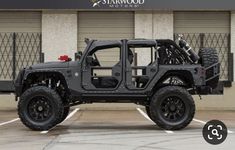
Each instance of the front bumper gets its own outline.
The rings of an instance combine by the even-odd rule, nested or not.
[[[23,76],[24,78],[25,69],[22,69],[19,73],[15,81],[14,80],[15,93],[16,97],[18,97],[22,94],[23,84]]]

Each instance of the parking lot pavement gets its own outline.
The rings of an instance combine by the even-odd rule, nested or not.
[[[216,146],[206,143],[202,136],[202,128],[205,122],[212,119],[218,119],[224,122],[230,131],[235,131],[235,111],[200,111],[196,113],[194,121],[185,129],[178,131],[166,131],[159,128],[141,112],[145,110],[117,111],[119,110],[112,111],[108,110],[100,111],[80,110],[75,108],[69,113],[71,114],[69,118],[61,124],[50,130],[42,132],[32,131],[25,127],[19,120],[16,112],[12,111],[0,111],[0,149],[20,149],[24,150],[43,149],[56,150],[65,149],[116,149],[120,150],[129,149],[137,150],[148,149],[154,149],[175,150],[179,149],[183,150],[204,149],[233,149],[235,145],[234,141],[235,137],[235,133],[230,133],[224,143]]]

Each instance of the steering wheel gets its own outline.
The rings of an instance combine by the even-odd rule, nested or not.
[[[99,61],[95,53],[94,55],[95,59],[93,60],[93,64],[96,66],[101,66]]]

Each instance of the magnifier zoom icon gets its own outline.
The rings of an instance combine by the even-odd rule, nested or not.
[[[217,129],[214,129],[210,132],[212,132],[212,135],[214,135],[218,137],[219,136],[218,131]]]
[[[227,135],[227,128],[226,126],[222,121],[218,120],[210,120],[212,121],[208,121],[203,128],[203,133],[202,131],[204,139],[209,143],[214,145],[221,144],[226,139]]]

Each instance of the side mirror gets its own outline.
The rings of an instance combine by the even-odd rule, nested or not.
[[[79,52],[75,53],[75,60],[80,60],[82,56],[82,51],[77,51]]]
[[[87,56],[86,59],[86,63],[88,64],[92,64],[93,60],[93,57],[91,56]]]

